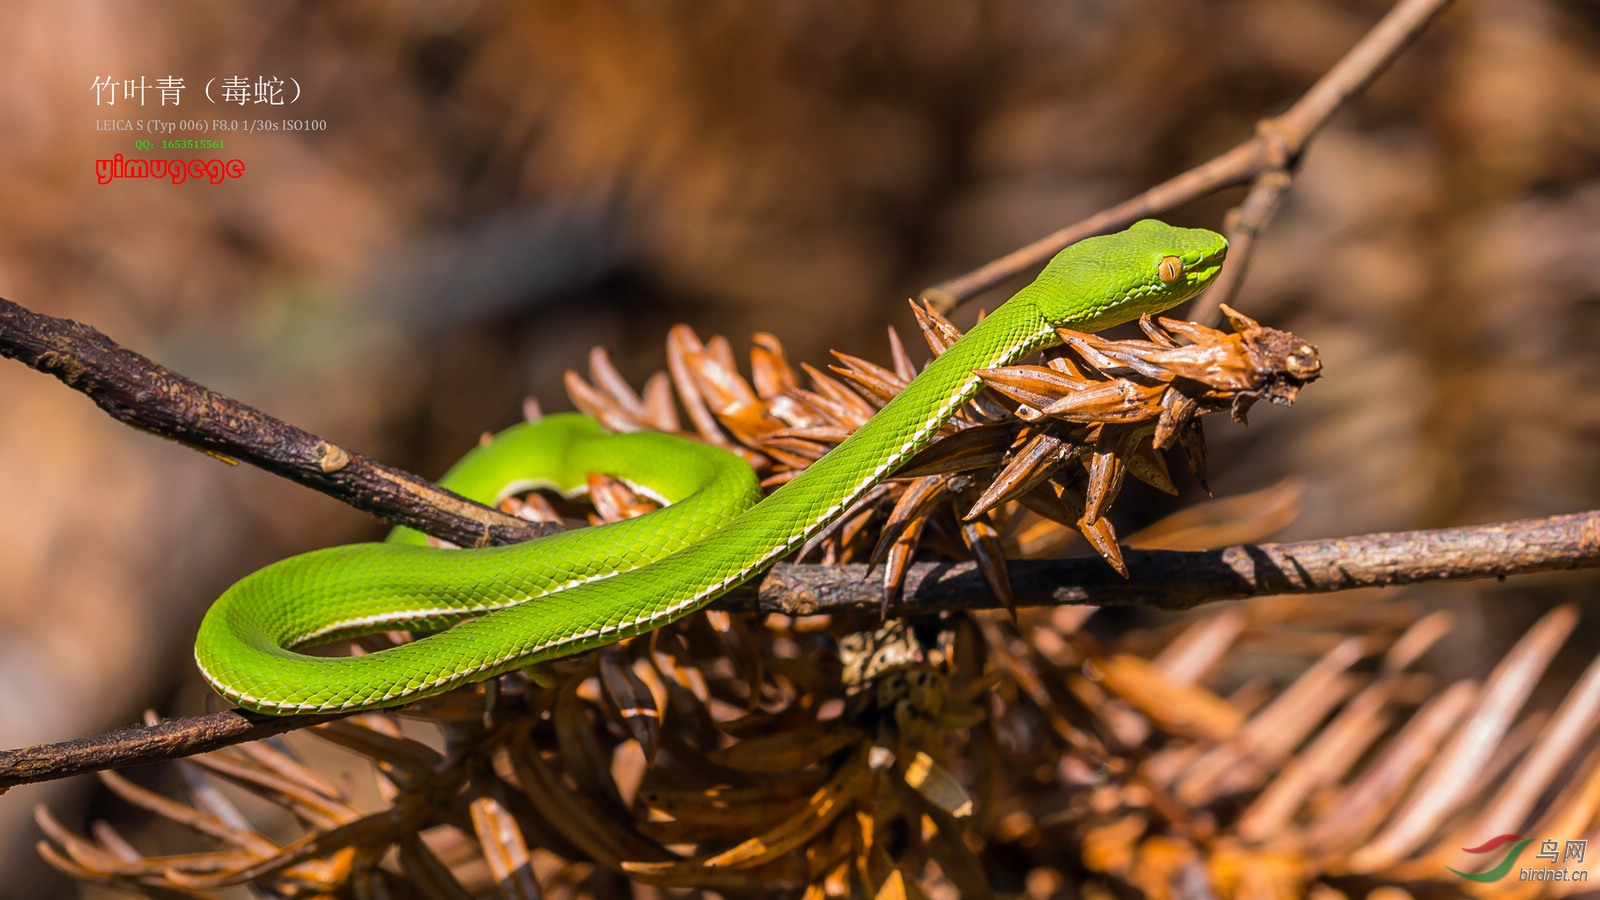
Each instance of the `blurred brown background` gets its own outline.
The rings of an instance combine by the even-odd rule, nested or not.
[[[129,3],[7,0],[0,7],[0,294],[38,310],[81,319],[188,375],[346,445],[435,476],[482,432],[513,422],[525,394],[566,409],[558,377],[604,343],[636,384],[662,364],[665,329],[678,320],[741,342],[756,328],[778,333],[796,360],[822,361],[829,346],[882,360],[885,324],[909,325],[903,298],[1202,161],[1249,135],[1256,119],[1282,111],[1389,7],[1365,0],[903,0],[790,3]],[[1316,142],[1254,261],[1238,307],[1319,345],[1328,374],[1290,411],[1258,407],[1253,427],[1212,426],[1213,485],[1227,496],[1297,473],[1307,480],[1305,513],[1285,536],[1321,536],[1571,512],[1600,502],[1600,6],[1589,0],[1461,0]],[[376,523],[323,497],[122,428],[56,382],[11,363],[0,364],[0,746],[65,739],[133,721],[146,706],[177,714],[202,708],[189,648],[203,608],[231,580],[283,554],[381,533]],[[326,120],[326,132],[223,134],[227,150],[135,153],[130,132],[96,132],[95,119],[162,115],[153,94],[144,109],[95,107],[94,78],[186,77],[180,116]],[[1425,596],[1467,618],[1442,666],[1465,670],[1500,653],[1554,599],[1588,599],[1593,579],[1567,576],[1431,589]],[[95,796],[88,782],[13,790],[0,803],[0,897],[41,897],[74,890],[36,863],[31,806],[46,800],[66,819]],[[227,185],[94,181],[93,160],[115,154],[243,158],[247,176]],[[272,113],[206,104],[198,86],[228,75],[296,77],[304,96]],[[1117,511],[1132,526],[1175,508],[1174,502],[1130,490]],[[1216,227],[1237,192],[1172,212],[1173,222]]]

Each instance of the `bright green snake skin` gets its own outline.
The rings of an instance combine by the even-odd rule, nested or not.
[[[1145,220],[1120,233],[1087,239],[1060,251],[1037,278],[962,337],[848,439],[762,501],[750,467],[727,451],[661,433],[609,434],[585,418],[568,413],[513,427],[462,459],[441,483],[485,503],[539,485],[573,493],[592,470],[625,480],[670,504],[648,516],[510,546],[470,550],[434,549],[402,528],[387,543],[341,546],[295,556],[257,571],[227,590],[207,613],[197,636],[195,660],[216,691],[242,707],[273,714],[336,712],[398,705],[522,667],[641,634],[696,611],[802,544],[929,442],[945,422],[982,387],[973,370],[1009,364],[1056,341],[1057,326],[1093,331],[1167,309],[1197,294],[1219,272],[1227,242],[1218,234]],[[358,657],[314,657],[291,648],[395,628],[433,630],[455,626],[401,646]],[[1168,283],[1161,278],[1163,258],[1181,259],[1183,271]]]

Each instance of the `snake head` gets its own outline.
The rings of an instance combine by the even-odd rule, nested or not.
[[[1148,218],[1119,233],[1085,239],[1057,253],[1032,287],[1031,294],[1046,318],[1057,327],[1068,326],[1083,331],[1095,331],[1166,310],[1198,294],[1220,273],[1228,245],[1223,235],[1204,229],[1176,227]]]

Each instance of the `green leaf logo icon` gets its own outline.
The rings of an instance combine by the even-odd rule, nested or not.
[[[1464,872],[1448,867],[1449,871],[1463,878],[1476,882],[1485,883],[1497,881],[1506,876],[1511,870],[1521,852],[1533,839],[1514,834],[1502,834],[1474,848],[1463,848],[1463,852],[1472,853],[1488,853],[1512,841],[1516,843],[1502,861],[1491,869],[1476,873]]]

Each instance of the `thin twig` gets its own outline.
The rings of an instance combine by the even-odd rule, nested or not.
[[[1017,606],[1065,604],[1137,605],[1177,611],[1216,601],[1268,595],[1325,593],[1356,588],[1477,579],[1551,571],[1600,567],[1600,511],[1533,520],[1300,542],[1235,546],[1213,551],[1124,551],[1131,577],[1123,579],[1098,558],[1011,562],[1011,580]],[[83,739],[0,752],[0,788],[180,757],[328,721],[328,716],[271,717],[231,710]],[[721,609],[798,615],[878,612],[881,602],[881,582],[866,577],[865,566],[778,565],[756,588],[744,587],[718,603]],[[974,563],[921,563],[912,567],[898,612],[905,615],[999,607]]]
[[[1312,137],[1352,98],[1365,89],[1426,27],[1451,0],[1401,0],[1357,44],[1283,115],[1259,122],[1255,137],[1133,198],[1062,229],[965,274],[924,289],[920,296],[945,314],[963,302],[1045,262],[1061,249],[1084,238],[1125,227],[1140,218],[1154,215],[1228,187],[1249,183],[1265,176],[1292,174]],[[1193,314],[1189,317],[1207,324],[1216,316],[1217,304],[1228,299],[1213,285],[1214,301],[1201,301],[1209,318]],[[1230,248],[1230,266],[1243,269],[1249,250],[1248,244]],[[1276,196],[1248,224],[1257,231],[1264,226],[1276,204]],[[1288,185],[1284,180],[1276,189],[1279,195]]]
[[[1243,202],[1229,211],[1224,222],[1224,231],[1229,242],[1228,261],[1209,288],[1193,304],[1187,317],[1202,324],[1216,325],[1220,318],[1220,308],[1234,299],[1244,278],[1258,236],[1272,218],[1282,198],[1292,183],[1291,175],[1282,171],[1268,171],[1256,178]]]
[[[135,428],[183,443],[229,462],[242,461],[290,479],[399,525],[407,525],[462,546],[513,543],[561,530],[557,527],[529,522],[480,505],[418,477],[350,451],[210,389],[121,346],[90,326],[34,312],[0,297],[0,356],[13,358],[85,394],[112,417]]]
[[[1239,145],[1219,156],[1139,195],[1000,257],[968,273],[923,289],[919,297],[944,314],[963,302],[1024,272],[1037,267],[1065,247],[1090,236],[1110,232],[1193,199],[1246,182],[1264,167],[1261,141],[1250,141]]]

